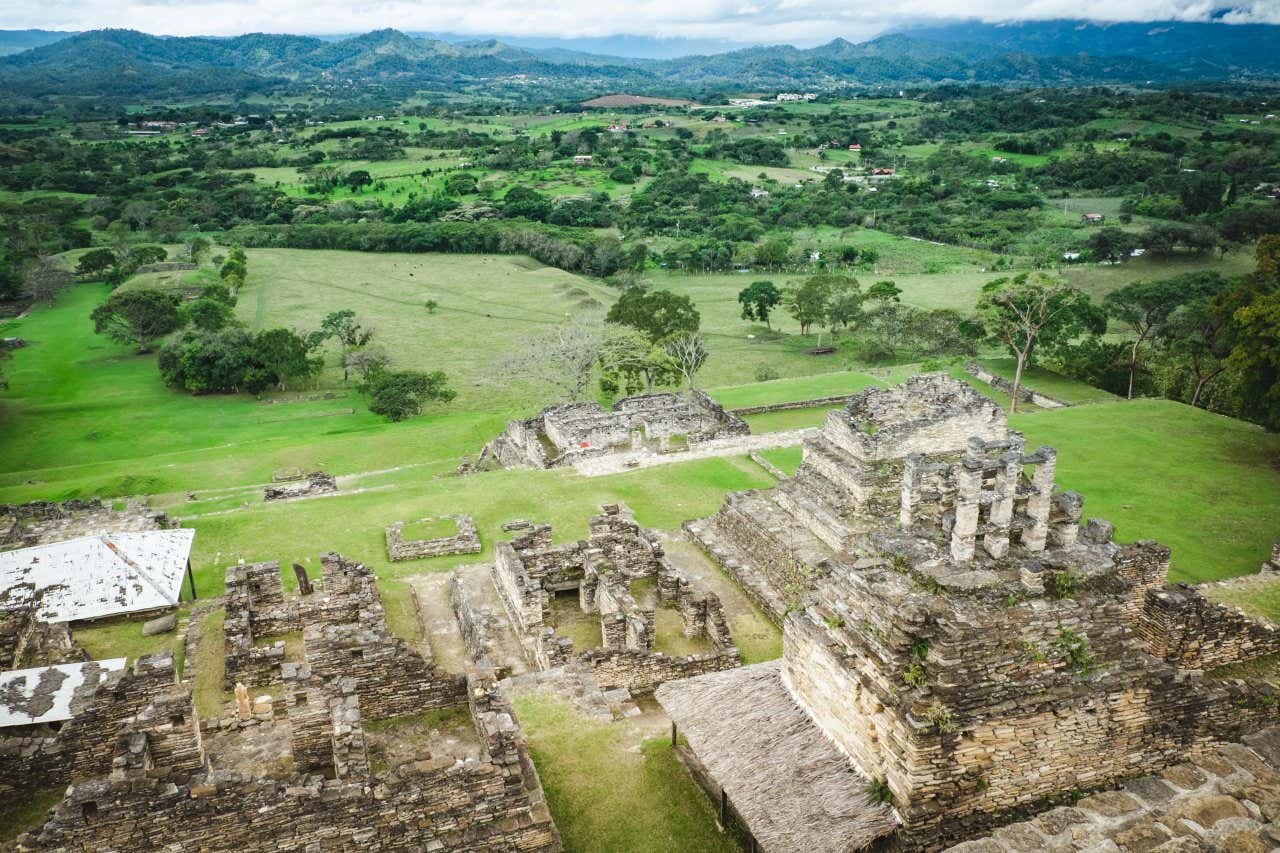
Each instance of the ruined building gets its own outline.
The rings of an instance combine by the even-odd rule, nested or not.
[[[655,535],[642,528],[617,505],[608,505],[589,521],[588,539],[555,547],[550,525],[538,525],[497,548],[488,579],[500,600],[506,624],[496,625],[484,608],[482,595],[456,574],[451,585],[451,599],[473,659],[501,660],[493,651],[501,631],[513,635],[529,668],[542,672],[575,661],[587,664],[600,687],[646,692],[665,681],[739,666],[739,657],[718,596],[695,586],[671,565]],[[663,652],[667,641],[679,638],[680,653]],[[563,633],[569,625],[576,626],[576,639]]]
[[[1169,551],[1153,543],[1115,544],[1108,523],[1094,519],[1081,527],[1083,498],[1054,488],[1055,451],[1028,448],[995,405],[962,382],[926,375],[890,389],[869,389],[829,416],[822,433],[807,441],[797,476],[771,491],[730,495],[717,517],[689,528],[784,626],[783,660],[663,685],[656,694],[687,742],[681,755],[726,817],[736,819],[760,849],[857,849],[889,836],[905,849],[937,849],[1043,809],[1071,790],[1099,788],[1173,764],[1196,747],[1276,722],[1280,713],[1268,688],[1203,677],[1202,669],[1277,650],[1275,638],[1255,632],[1192,592],[1163,589]]]
[[[714,439],[747,435],[751,432],[744,420],[726,410],[703,392],[694,390],[688,394],[659,393],[623,398],[606,411],[596,402],[570,403],[550,407],[534,418],[509,422],[504,432],[487,444],[471,469],[484,470],[497,467],[514,468],[551,468],[621,451],[646,450],[657,453],[679,452]]]
[[[191,679],[175,683],[171,657],[155,679],[110,677],[91,698],[98,717],[77,715],[59,732],[92,724],[96,737],[65,738],[49,763],[71,787],[48,821],[18,839],[17,850],[360,850],[557,851],[561,845],[517,721],[488,669],[477,665],[463,675],[444,674],[424,653],[390,634],[372,575],[362,564],[328,553],[316,584],[300,570],[301,594],[285,594],[276,563],[233,566],[228,570],[225,632],[194,630],[188,635],[187,661],[201,659],[201,642],[225,642],[226,664],[238,681],[220,716],[201,719],[194,709]],[[302,633],[300,656],[291,638]]]

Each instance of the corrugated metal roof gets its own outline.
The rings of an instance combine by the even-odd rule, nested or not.
[[[78,691],[88,683],[87,693],[92,693],[108,677],[110,672],[123,670],[126,663],[125,657],[105,660],[74,663],[11,671],[0,673],[0,728],[70,720],[73,716],[72,701]]]
[[[40,598],[36,613],[39,619],[52,622],[91,619],[118,614],[177,606],[194,534],[190,528],[102,534],[0,553],[0,590],[31,582]]]

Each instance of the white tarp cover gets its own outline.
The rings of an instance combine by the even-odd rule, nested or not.
[[[56,622],[91,619],[118,614],[177,606],[194,535],[191,528],[103,534],[0,553],[0,591],[25,582],[33,583],[37,594],[42,594],[36,614],[42,621]]]
[[[91,685],[94,689],[108,678],[110,672],[124,669],[126,662],[125,658],[63,664],[46,667],[0,672],[0,728],[6,727],[68,720],[72,718],[71,703],[78,689],[85,684],[86,676],[97,678],[97,684]]]

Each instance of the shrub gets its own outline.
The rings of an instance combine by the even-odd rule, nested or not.
[[[370,377],[370,411],[384,416],[393,421],[399,421],[420,413],[423,404],[431,400],[447,402],[455,397],[456,393],[447,387],[445,373],[438,371],[428,373],[417,371],[381,371]]]

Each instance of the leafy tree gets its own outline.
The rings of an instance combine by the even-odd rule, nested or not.
[[[1069,342],[1083,332],[1101,333],[1105,331],[1105,315],[1093,305],[1085,293],[1063,282],[1039,273],[1024,273],[1012,278],[997,279],[984,286],[976,306],[977,321],[986,340],[1005,346],[1015,356],[1016,364],[1011,401],[1011,412],[1016,412],[1023,371],[1037,347]]]
[[[550,202],[535,190],[522,185],[518,185],[509,189],[503,199],[501,210],[504,218],[523,218],[535,221],[545,221],[551,209]]]
[[[195,236],[185,246],[191,263],[199,264],[204,256],[208,253],[212,245],[209,239],[202,236]]]
[[[128,260],[136,266],[167,261],[168,251],[162,246],[150,244],[131,247],[128,252]]]
[[[106,248],[98,248],[85,253],[80,258],[75,271],[77,275],[93,275],[103,272],[113,266],[117,260],[115,253]]]
[[[444,187],[447,193],[454,196],[460,196],[475,193],[477,189],[477,181],[474,175],[464,172],[457,172],[449,176],[445,181]]]
[[[456,393],[448,387],[445,373],[438,371],[429,372],[415,371],[378,371],[370,377],[370,411],[384,416],[393,421],[399,421],[420,413],[423,405],[430,401],[448,402],[455,398]]]
[[[632,184],[635,182],[636,176],[632,170],[624,166],[618,166],[611,170],[608,175],[609,179],[617,183]]]
[[[22,286],[24,295],[36,303],[52,303],[63,290],[73,282],[72,274],[64,268],[58,260],[52,257],[36,257],[27,261],[22,268]]]
[[[233,306],[220,299],[206,297],[202,297],[184,304],[180,308],[181,317],[184,322],[200,330],[211,332],[218,331],[232,324],[234,320]]]
[[[1128,399],[1132,399],[1135,374],[1138,366],[1143,345],[1160,333],[1172,313],[1181,305],[1192,300],[1209,296],[1222,290],[1226,283],[1214,273],[1192,273],[1170,279],[1133,282],[1107,295],[1102,306],[1110,316],[1126,324],[1136,336],[1129,347],[1129,375],[1126,394]]]
[[[281,327],[260,332],[253,338],[253,354],[279,390],[284,390],[287,381],[309,377],[320,369],[321,359],[309,358],[307,343],[302,337],[290,330]]]
[[[624,292],[618,301],[611,306],[605,318],[607,322],[630,326],[644,332],[654,344],[679,332],[696,332],[700,325],[700,315],[689,297],[666,290],[645,290],[637,288],[630,288]]]
[[[696,332],[684,331],[668,337],[661,342],[662,347],[690,389],[695,389],[695,376],[707,360],[708,354],[703,337]]]
[[[1270,235],[1260,240],[1256,250],[1256,270],[1243,283],[1234,301],[1242,304],[1234,311],[1235,339],[1228,362],[1242,378],[1241,389],[1242,411],[1271,431],[1280,431],[1280,235]]]
[[[853,276],[831,276],[830,298],[828,303],[826,324],[833,332],[835,327],[846,328],[857,323],[863,314],[862,305],[865,300],[858,282]]]
[[[308,349],[315,350],[329,339],[336,339],[341,347],[341,363],[343,367],[343,382],[349,379],[348,355],[355,349],[366,346],[374,336],[374,330],[363,327],[357,322],[354,310],[348,309],[331,313],[322,320],[320,329],[311,333],[307,339]]]
[[[738,293],[738,300],[742,307],[741,319],[764,322],[771,331],[770,315],[772,311],[783,300],[783,294],[771,281],[764,280],[754,282]]]
[[[788,313],[799,323],[801,335],[807,335],[813,324],[825,322],[831,297],[831,281],[829,276],[819,275],[810,277],[798,285],[788,289],[785,297]]]
[[[770,270],[780,269],[786,265],[790,256],[792,242],[790,238],[781,236],[768,238],[755,250],[755,263]]]
[[[895,302],[899,302],[902,289],[896,285],[896,283],[890,280],[883,280],[876,282],[869,287],[866,293],[866,299],[882,303]]]
[[[157,339],[177,329],[182,322],[178,307],[179,300],[176,295],[153,289],[115,290],[106,301],[93,310],[91,315],[96,333],[103,334],[120,343],[137,345],[139,354],[149,352]]]
[[[360,192],[364,187],[373,183],[373,178],[367,170],[354,170],[343,179],[343,183],[354,192]]]
[[[1113,262],[1123,260],[1139,245],[1138,239],[1132,234],[1121,229],[1113,227],[1104,227],[1091,233],[1087,242],[1088,247],[1095,257]]]
[[[645,333],[632,327],[618,324],[607,324],[607,335],[600,358],[600,365],[602,370],[600,382],[601,390],[610,395],[643,393],[652,393],[655,387],[675,383],[679,375],[674,364],[664,349],[653,344]]]
[[[1189,401],[1191,406],[1197,406],[1207,385],[1227,370],[1227,360],[1231,353],[1231,316],[1229,310],[1224,310],[1220,300],[1201,298],[1184,304],[1171,314],[1165,326],[1166,350],[1189,368],[1194,379],[1194,389]]]

